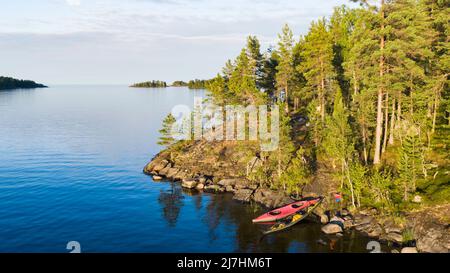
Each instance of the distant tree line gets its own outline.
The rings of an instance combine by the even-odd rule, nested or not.
[[[197,79],[189,81],[188,86],[189,89],[206,89],[208,83],[212,81],[210,80],[202,80]]]
[[[20,89],[39,88],[43,88],[48,87],[30,80],[20,80],[9,77],[1,77],[0,75],[0,90]]]
[[[188,85],[188,83],[183,81],[174,81],[172,84],[173,87],[187,87]]]
[[[142,82],[140,83],[136,83],[132,85],[131,86],[131,87],[142,88],[163,88],[167,87],[167,83],[166,82],[157,80],[158,81],[153,80],[153,81]]]
[[[189,82],[179,81],[174,81],[172,85],[174,87],[187,87],[190,89],[205,89],[207,88],[207,84],[211,83],[211,80],[204,80],[196,79],[194,80],[190,80]]]

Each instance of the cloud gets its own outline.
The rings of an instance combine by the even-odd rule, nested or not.
[[[264,49],[276,43],[276,36],[285,22],[289,23],[297,39],[302,34],[306,33],[312,20],[331,14],[333,5],[347,4],[349,0],[280,0],[276,2],[269,0],[220,0],[213,1],[199,0],[92,0],[88,2],[81,0],[47,0],[23,12],[18,12],[20,5],[15,9],[6,10],[0,17],[0,74],[11,75],[24,78],[31,78],[50,83],[128,83],[152,78],[170,81],[178,79],[206,78],[213,77],[221,68],[227,59],[234,58],[245,44],[246,35],[255,35],[259,38]]]
[[[70,6],[80,6],[81,4],[81,0],[65,0],[66,3]]]

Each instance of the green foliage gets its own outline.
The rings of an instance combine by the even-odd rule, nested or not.
[[[211,80],[202,80],[196,79],[194,80],[190,80],[187,85],[189,89],[206,89],[207,86],[210,81]]]
[[[402,233],[402,241],[406,243],[407,242],[409,242],[415,240],[416,236],[414,235],[414,231],[411,229],[405,229]]]
[[[306,80],[306,84],[304,88],[304,93],[309,97],[315,97],[318,101],[318,110],[321,116],[322,123],[325,119],[327,104],[327,98],[333,98],[334,77],[335,73],[333,67],[333,52],[332,37],[327,26],[327,23],[325,19],[320,20],[312,23],[309,33],[300,40],[300,51],[302,62],[297,66],[297,70],[303,75]]]
[[[158,144],[164,146],[169,147],[175,143],[175,140],[172,135],[172,127],[176,121],[176,119],[172,116],[174,115],[169,114],[163,121],[162,125],[162,129],[158,131],[161,135]]]
[[[392,181],[393,181],[392,173],[387,170],[379,171],[374,169],[369,179],[369,184],[367,189],[369,197],[366,200],[368,205],[372,205],[379,206],[384,209],[388,209],[391,207],[393,199],[392,196],[394,186]]]
[[[362,203],[363,195],[367,189],[368,186],[367,179],[368,168],[360,163],[356,161],[351,163],[350,162],[349,171],[349,177],[350,177],[349,181],[351,181],[352,185],[352,187],[348,186],[347,188],[347,192],[350,191],[350,196],[351,194],[351,190],[353,189],[356,206],[360,207]]]
[[[281,179],[286,186],[289,194],[294,192],[298,195],[300,193],[303,186],[311,183],[312,179],[312,171],[310,165],[307,160],[306,155],[306,151],[301,147],[297,152],[295,157],[292,160],[289,166],[283,174]]]
[[[131,86],[131,87],[140,88],[163,88],[167,87],[167,83],[166,82],[157,80],[158,81],[152,80],[154,81],[149,81],[140,83],[136,83],[132,85]]]
[[[174,81],[171,86],[176,87],[184,87],[188,86],[188,83],[187,83],[183,81]]]
[[[400,159],[398,163],[399,180],[402,184],[404,189],[404,201],[408,200],[408,194],[416,192],[416,184],[418,180],[423,169],[423,163],[424,149],[418,135],[417,128],[411,127],[408,131],[402,142],[400,152]]]
[[[235,60],[226,63],[221,73],[207,84],[211,101],[220,105],[279,104],[286,110],[281,117],[279,150],[268,153],[261,153],[262,166],[249,176],[261,183],[292,192],[301,190],[302,184],[321,171],[329,172],[330,168],[321,166],[333,166],[332,173],[345,195],[350,195],[353,206],[377,206],[387,211],[407,208],[409,196],[416,193],[416,185],[426,201],[448,202],[449,187],[448,183],[449,145],[448,131],[450,127],[449,48],[449,14],[448,1],[436,0],[400,0],[384,1],[383,6],[372,5],[372,1],[355,1],[362,3],[361,7],[353,9],[343,6],[337,8],[328,20],[324,18],[312,23],[308,33],[296,42],[289,26],[284,25],[275,49],[271,48],[262,53],[257,37],[249,36],[246,45]],[[380,162],[373,162],[376,146],[382,146]]]
[[[325,134],[325,138],[322,144],[322,147],[327,155],[334,159],[338,161],[338,164],[346,164],[353,158],[354,148],[352,131],[348,122],[348,118],[349,114],[344,105],[341,93],[339,91],[335,97],[334,108],[332,116],[327,116]]]
[[[278,35],[278,39],[279,39],[277,52],[278,56],[278,64],[276,68],[277,71],[276,76],[276,86],[278,90],[278,97],[281,98],[281,91],[285,92],[284,93],[285,99],[285,104],[286,110],[288,110],[289,104],[289,96],[290,86],[292,82],[292,76],[294,71],[293,62],[293,58],[292,54],[294,43],[293,35],[292,31],[286,23],[282,29],[282,33]]]

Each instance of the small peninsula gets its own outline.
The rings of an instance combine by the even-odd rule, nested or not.
[[[43,88],[47,88],[47,86],[35,82],[30,80],[20,80],[9,77],[4,77],[0,76],[0,90],[24,89]]]

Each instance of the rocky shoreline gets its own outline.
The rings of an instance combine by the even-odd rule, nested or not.
[[[446,218],[450,213],[450,204],[432,208],[435,213],[430,213],[431,209],[408,213],[403,217],[407,220],[403,223],[396,223],[395,219],[380,215],[376,209],[369,209],[350,212],[344,208],[335,215],[331,213],[332,209],[331,198],[326,198],[322,206],[316,209],[314,220],[323,223],[322,230],[325,234],[342,235],[346,230],[353,229],[375,240],[401,248],[403,253],[429,252],[450,253],[450,226]],[[155,181],[164,180],[179,181],[184,188],[211,193],[233,193],[233,199],[248,203],[253,202],[268,208],[275,208],[292,202],[291,198],[283,192],[276,191],[262,187],[238,175],[235,168],[243,168],[242,164],[237,163],[228,165],[216,160],[207,160],[199,161],[191,158],[191,162],[184,160],[171,160],[172,156],[168,151],[163,151],[144,167],[144,173],[152,176]],[[307,196],[327,196],[327,192],[308,192]],[[192,162],[197,162],[196,167],[191,167]],[[214,167],[221,166],[220,172]],[[228,170],[232,172],[225,172],[223,167]]]

